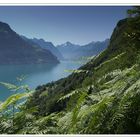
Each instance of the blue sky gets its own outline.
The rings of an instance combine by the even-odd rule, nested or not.
[[[130,8],[131,7],[123,6],[16,6],[0,6],[0,21],[8,23],[11,27],[14,30],[19,34],[24,35],[30,38],[36,37],[37,38],[42,38],[46,40],[46,41],[50,41],[54,43],[55,45],[63,43],[67,41],[78,44],[86,44],[92,41],[101,41],[105,39],[110,37],[112,33],[114,28],[119,20],[125,18],[126,16],[126,10]]]

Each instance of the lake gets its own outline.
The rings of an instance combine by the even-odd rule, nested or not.
[[[39,85],[45,84],[49,82],[59,80],[57,79],[63,78],[69,75],[70,74],[69,72],[65,72],[65,70],[70,70],[79,68],[82,64],[81,63],[77,63],[72,61],[61,61],[60,64],[55,65],[41,64],[22,65],[0,65],[0,82],[6,82],[14,84],[19,85],[19,80],[18,82],[17,79],[18,76],[19,78],[22,74],[23,75],[26,77],[20,84],[25,85],[25,84],[29,86],[32,89],[36,88]],[[4,87],[0,85],[0,101],[4,101],[6,98],[12,95],[12,92],[7,89]]]

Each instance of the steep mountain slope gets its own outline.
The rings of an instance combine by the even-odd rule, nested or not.
[[[64,59],[62,55],[59,51],[52,43],[53,42],[46,42],[45,40],[41,39],[34,38],[32,39],[31,40],[39,45],[43,48],[48,50],[52,52],[52,54],[56,56],[59,60],[63,60]]]
[[[139,69],[140,71],[140,50],[138,40],[130,40],[127,34],[131,27],[130,25],[129,19],[124,19],[119,22],[113,32],[108,48],[102,53],[85,65],[78,70],[81,70],[74,73],[68,77],[60,80],[37,88],[33,96],[30,100],[28,106],[38,106],[39,110],[36,115],[46,116],[46,114],[50,114],[51,119],[57,122],[57,126],[53,127],[61,130],[55,133],[95,133],[93,134],[102,133],[140,133],[139,117],[140,113],[140,108],[139,104],[140,98],[140,80],[139,78],[140,74]],[[47,96],[44,94],[47,93]],[[50,127],[48,124],[48,128]]]
[[[61,97],[61,96],[78,88],[82,88],[85,83],[88,85],[89,82],[89,85],[96,82],[97,81],[103,76],[108,73],[118,69],[123,70],[126,68],[129,68],[136,64],[138,58],[137,57],[139,54],[139,48],[129,45],[129,43],[127,39],[124,35],[125,31],[127,31],[127,19],[119,21],[119,22],[114,30],[113,34],[110,40],[110,43],[107,49],[88,63],[80,68],[79,70],[83,70],[83,72],[75,73],[74,73],[67,78],[62,79],[53,83],[48,84],[45,86],[43,86],[43,91],[47,88],[50,93],[50,96],[57,96]],[[45,103],[49,104],[50,103],[46,102],[47,99],[43,98],[44,102],[38,98],[36,98],[36,95],[40,95],[40,93],[37,89],[37,93],[34,96],[33,102],[37,103],[36,104],[40,103],[39,107],[40,106],[45,113],[45,109],[41,106],[43,103],[43,106],[46,107],[46,110],[52,111],[57,111],[57,106],[60,110],[59,105],[55,105],[49,110],[49,106],[48,108],[45,105]],[[42,90],[42,88],[40,87],[36,88]],[[53,100],[55,99],[54,97]]]
[[[98,54],[107,48],[107,47],[109,43],[109,39],[107,39],[104,41],[92,42],[88,44],[82,46],[73,44],[69,42],[64,43],[66,44],[58,45],[57,47],[59,50],[63,55],[65,59],[81,59],[83,57],[87,57],[94,56]]]
[[[36,63],[57,63],[59,62],[55,56],[49,51],[41,48],[37,46],[32,45],[27,42],[20,37],[17,33],[12,30],[8,24],[0,22],[0,64],[19,64]]]

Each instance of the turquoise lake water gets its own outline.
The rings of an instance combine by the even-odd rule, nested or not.
[[[42,64],[34,65],[36,64],[26,65],[0,65],[0,82],[6,82],[18,85],[19,83],[16,79],[16,78],[22,76],[20,75],[24,75],[26,77],[20,84],[24,85],[25,84],[29,86],[32,89],[36,88],[38,85],[45,84],[49,82],[58,80],[59,79],[67,76],[71,73],[67,72],[64,71],[66,70],[70,70],[79,68],[81,65],[81,64],[70,61],[61,61],[60,64],[54,65]],[[12,92],[11,92],[4,87],[0,85],[0,101],[4,101],[5,99],[11,95],[12,95]]]

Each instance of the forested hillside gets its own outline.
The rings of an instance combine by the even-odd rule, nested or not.
[[[24,87],[26,94],[17,94],[10,97],[4,102],[0,104],[1,115],[0,118],[0,133],[17,134],[139,134],[140,132],[140,61],[140,46],[139,48],[140,40],[140,7],[135,7],[128,11],[129,17],[118,22],[110,39],[110,43],[107,49],[79,69],[74,71],[70,76],[48,84],[37,87],[33,93],[30,93],[28,88]],[[28,96],[27,102],[19,105],[17,101]],[[5,85],[12,89],[16,89],[16,87],[9,85]],[[8,109],[12,106],[12,110]],[[16,108],[19,111],[15,111]]]

